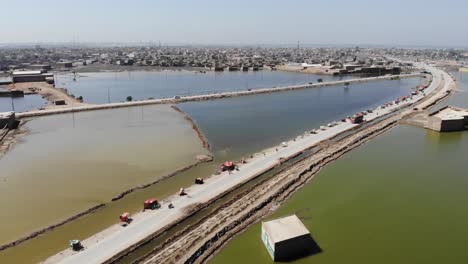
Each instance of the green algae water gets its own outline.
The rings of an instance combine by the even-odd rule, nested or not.
[[[399,126],[384,135],[353,151],[327,167],[296,193],[266,220],[297,214],[309,230],[322,251],[318,254],[299,259],[292,263],[468,263],[468,253],[466,246],[468,239],[468,209],[466,211],[468,182],[468,132],[440,133],[410,126]],[[271,259],[260,239],[260,223],[257,223],[232,240],[210,263],[272,263]],[[468,74],[464,74],[460,82],[460,90],[446,103],[463,107],[468,107]]]

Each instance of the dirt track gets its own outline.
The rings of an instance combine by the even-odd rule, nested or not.
[[[68,94],[67,90],[62,88],[56,88],[51,85],[44,82],[25,82],[23,83],[17,83],[9,85],[8,89],[12,90],[13,89],[20,90],[25,92],[25,94],[29,94],[34,93],[32,90],[39,94],[48,101],[48,105],[44,108],[48,109],[63,108],[73,106],[82,106],[86,105]],[[57,100],[65,100],[66,105],[58,106],[53,103]]]

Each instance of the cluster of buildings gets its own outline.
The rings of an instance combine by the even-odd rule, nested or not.
[[[219,71],[237,71],[260,70],[264,68],[275,69],[284,66],[302,70],[314,67],[321,67],[323,71],[318,73],[351,74],[355,73],[376,74],[398,73],[410,65],[403,65],[384,58],[391,56],[416,60],[437,60],[464,61],[468,56],[467,51],[461,50],[429,49],[407,49],[361,48],[357,47],[349,48],[310,48],[294,47],[284,48],[262,47],[210,47],[174,46],[168,47],[159,45],[137,46],[108,46],[101,47],[79,46],[68,47],[52,46],[44,48],[37,45],[35,46],[17,48],[13,47],[6,47],[0,48],[0,72],[9,72],[20,69],[35,70],[68,70],[73,67],[77,70],[90,65],[106,67],[110,65],[115,67],[124,66],[185,67],[208,69]]]

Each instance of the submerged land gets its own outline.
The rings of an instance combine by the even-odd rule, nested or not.
[[[18,130],[11,130],[2,144],[2,150],[9,150],[0,162],[10,165],[2,187],[11,189],[8,184],[20,185],[34,182],[35,190],[41,192],[47,189],[36,173],[24,178],[17,155],[34,171],[41,173],[46,171],[39,157],[43,148],[60,138],[60,142],[73,142],[73,146],[50,147],[48,159],[53,158],[57,164],[67,164],[64,168],[57,166],[54,173],[56,179],[71,167],[68,159],[76,159],[76,165],[65,181],[71,186],[81,186],[77,193],[70,193],[68,200],[49,192],[50,198],[37,201],[37,209],[46,200],[61,200],[62,204],[75,206],[61,208],[57,213],[32,224],[25,216],[23,226],[18,223],[9,237],[4,237],[0,259],[7,261],[35,262],[41,261],[71,263],[117,261],[131,259],[147,263],[178,262],[205,262],[234,236],[268,214],[316,175],[327,164],[398,125],[406,115],[428,109],[448,97],[454,89],[453,77],[432,65],[393,58],[397,51],[390,52],[385,58],[383,50],[379,57],[395,64],[408,66],[415,73],[376,77],[346,76],[342,79],[321,80],[313,74],[312,81],[302,78],[301,82],[273,87],[248,86],[205,94],[203,90],[186,94],[175,91],[166,98],[155,98],[97,104],[78,99],[67,90],[59,89],[49,84],[35,82],[31,83],[11,84],[8,89],[28,92],[32,86],[40,88],[35,90],[49,102],[43,109],[31,109],[15,115],[23,122]],[[363,85],[377,86],[383,82],[403,82],[406,78],[418,78],[422,80],[410,90],[386,95],[385,102],[366,103],[356,108],[365,115],[363,124],[353,124],[354,107],[336,114],[325,122],[292,138],[258,148],[253,152],[241,151],[229,155],[231,146],[228,142],[220,143],[197,112],[190,113],[192,106],[203,101],[224,103],[242,98],[287,98],[290,94],[314,90],[317,97],[327,89],[346,98],[346,91],[359,89]],[[71,228],[101,219],[118,216],[122,210],[131,210],[134,221],[124,228],[114,220],[102,220],[81,233],[70,232]],[[162,204],[162,209],[137,213],[142,200],[156,195]],[[68,236],[81,239],[85,250],[76,253],[69,249],[56,253],[66,247]],[[224,158],[237,162],[237,170],[230,173],[217,171]],[[23,252],[33,252],[42,240],[51,244],[32,259]],[[6,208],[19,202],[14,193],[4,200]],[[194,177],[203,177],[206,182],[202,185],[192,185]],[[189,194],[183,197],[173,193],[181,186]],[[99,180],[92,175],[85,176],[88,170],[99,174]],[[54,105],[55,100],[65,100],[65,105]],[[111,160],[100,161],[112,151]],[[306,76],[311,72],[303,69],[299,74]],[[76,207],[76,199],[87,201]],[[29,235],[23,230],[40,230]],[[110,188],[106,182],[120,183]],[[93,159],[99,162],[86,167]],[[175,205],[174,209],[166,208],[169,203]],[[187,152],[187,145],[193,145],[193,149]],[[60,223],[52,219],[66,219]],[[44,194],[36,194],[37,197],[45,198]],[[75,153],[67,153],[71,147]],[[223,144],[227,147],[222,149],[218,147]],[[118,167],[118,176],[113,175]],[[181,156],[185,163],[180,165]],[[372,97],[370,90],[365,91]]]

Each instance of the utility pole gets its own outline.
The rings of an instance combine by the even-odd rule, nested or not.
[[[12,111],[15,112],[14,101],[13,96],[11,96],[11,103]]]

